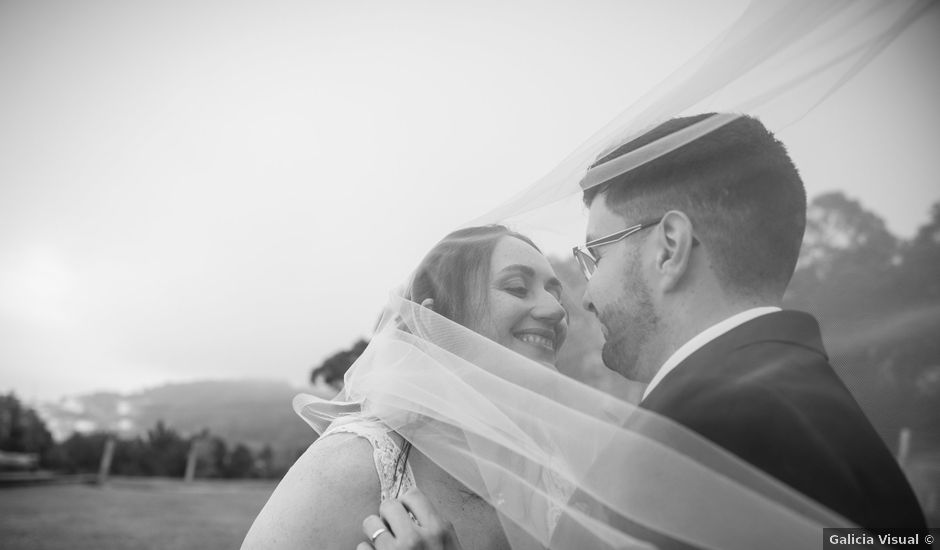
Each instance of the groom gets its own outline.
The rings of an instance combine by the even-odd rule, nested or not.
[[[603,351],[604,364],[628,378],[649,383],[639,406],[676,421],[861,527],[926,527],[917,500],[896,462],[829,363],[815,318],[803,312],[780,310],[780,303],[796,264],[805,227],[806,198],[802,182],[783,145],[756,119],[743,116],[642,166],[584,191],[583,200],[589,208],[587,244],[575,253],[589,278],[582,304],[602,322],[606,339]],[[710,114],[671,120],[614,150],[594,164],[598,166],[708,118]]]
[[[584,191],[583,200],[589,211],[587,243],[575,252],[588,280],[582,304],[599,318],[604,330],[603,360],[607,367],[634,381],[649,382],[639,406],[674,420],[857,525],[872,528],[926,526],[917,500],[896,462],[829,363],[816,320],[806,313],[782,310],[779,306],[796,264],[805,227],[806,199],[802,182],[783,145],[756,119],[742,116],[654,160]],[[704,115],[670,120],[598,159],[595,168],[711,117]],[[436,529],[408,534],[414,541],[451,549],[456,539],[418,493],[407,505]],[[657,544],[671,548],[672,542],[650,533]],[[402,545],[388,537],[386,548],[422,547]]]

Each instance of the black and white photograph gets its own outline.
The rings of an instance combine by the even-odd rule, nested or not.
[[[940,4],[934,0],[569,0],[495,2],[338,0],[243,2],[0,0],[0,548],[7,550],[333,549],[338,550],[752,550],[940,547],[940,340]]]

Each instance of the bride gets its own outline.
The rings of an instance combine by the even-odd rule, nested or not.
[[[358,411],[337,417],[286,474],[250,529],[242,548],[323,548],[352,549],[361,541],[362,518],[377,511],[382,501],[396,498],[417,485],[446,516],[454,518],[455,528],[465,548],[509,548],[494,508],[442,469],[384,422],[369,413],[371,404],[365,400]],[[562,286],[548,261],[529,238],[500,226],[483,226],[454,231],[434,246],[418,267],[406,295],[409,301],[465,326],[521,356],[548,369],[554,368],[557,353],[567,334],[566,310],[561,305]]]

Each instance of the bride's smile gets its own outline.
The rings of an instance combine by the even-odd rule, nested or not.
[[[515,333],[516,338],[526,343],[544,348],[549,350],[555,352],[554,331],[550,331],[541,329],[529,329]]]
[[[496,245],[491,258],[485,305],[480,316],[479,326],[473,328],[494,341],[530,359],[551,366],[555,366],[556,354],[567,336],[567,314],[561,303],[562,286],[545,256],[532,246],[522,240],[504,236]]]

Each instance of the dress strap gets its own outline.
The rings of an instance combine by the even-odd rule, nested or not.
[[[373,457],[381,488],[380,497],[382,501],[392,498],[396,498],[415,486],[414,477],[408,459],[412,445],[378,420],[360,417],[333,422],[320,438],[339,433],[350,433],[366,439],[373,448]]]

